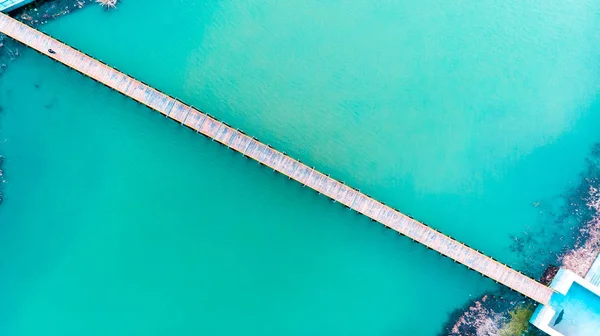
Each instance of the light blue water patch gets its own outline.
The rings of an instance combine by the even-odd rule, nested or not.
[[[584,336],[597,335],[600,330],[600,297],[579,284],[575,282],[571,287],[565,296],[557,294],[553,296],[551,304],[556,313],[549,326],[564,335],[571,336]]]

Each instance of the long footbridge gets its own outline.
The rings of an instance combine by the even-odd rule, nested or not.
[[[294,180],[386,226],[433,250],[542,304],[548,304],[553,290],[509,267],[443,234],[436,230],[413,219],[357,190],[324,174],[232,127],[113,68],[51,37],[4,14],[0,14],[0,32],[49,57],[137,101],[249,158],[253,159]]]

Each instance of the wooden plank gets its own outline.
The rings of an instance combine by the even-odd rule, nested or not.
[[[170,111],[168,114],[169,117],[181,123],[183,122],[183,121],[187,116],[191,108],[188,106],[176,101],[171,101],[171,106]]]

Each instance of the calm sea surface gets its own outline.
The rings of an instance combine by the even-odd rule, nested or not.
[[[551,227],[539,210],[560,203],[561,196],[580,181],[591,146],[600,140],[600,4],[596,1],[521,0],[490,1],[275,1],[259,4],[249,1],[123,0],[117,12],[104,12],[94,5],[42,27],[44,31],[146,82],[201,109],[522,271],[540,273],[524,268],[526,261],[510,249],[514,236]],[[102,86],[27,49],[0,79],[0,153],[5,156],[4,202],[0,207],[0,335],[436,335],[451,313],[496,284],[224,148]],[[538,243],[542,249],[550,243],[541,238]]]

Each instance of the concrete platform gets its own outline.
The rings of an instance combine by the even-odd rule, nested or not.
[[[600,335],[600,287],[589,281],[597,277],[597,268],[592,268],[585,279],[566,269],[561,268],[554,278],[550,286],[555,292],[550,299],[548,304],[539,306],[529,321],[539,329],[552,336],[577,336]]]
[[[34,1],[35,0],[0,0],[0,12],[8,13],[9,12],[18,8],[26,5]]]

